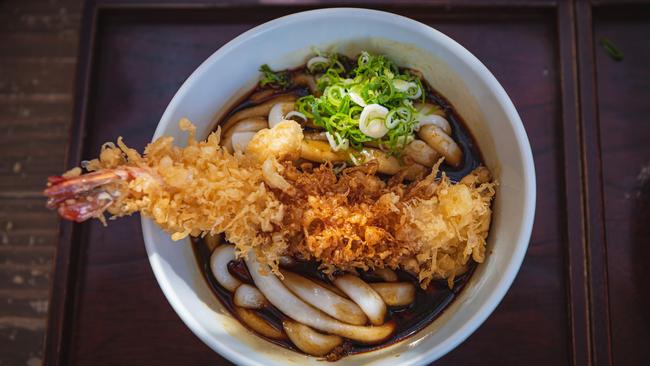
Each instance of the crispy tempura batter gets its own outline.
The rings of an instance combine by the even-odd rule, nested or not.
[[[374,175],[376,165],[372,162],[360,167],[345,169],[337,176],[329,164],[314,169],[304,164],[300,170],[291,162],[280,163],[279,158],[294,159],[302,134],[293,122],[283,122],[272,129],[260,131],[249,144],[253,149],[250,154],[237,153],[231,155],[219,146],[219,133],[211,134],[206,141],[197,142],[194,138],[195,126],[183,119],[180,127],[191,134],[186,148],[175,147],[171,137],[163,137],[148,145],[143,156],[128,148],[118,138],[118,148],[111,144],[103,146],[100,158],[87,163],[86,168],[93,173],[78,177],[53,177],[45,194],[50,197],[49,206],[58,208],[63,217],[80,221],[93,217],[102,217],[104,209],[116,217],[139,212],[153,220],[177,240],[189,236],[223,233],[242,252],[253,250],[259,260],[276,270],[279,257],[286,254],[319,261],[326,271],[377,268],[402,268],[416,273],[424,287],[432,278],[445,278],[452,285],[453,278],[466,270],[469,259],[482,263],[485,256],[485,243],[490,223],[490,202],[495,193],[488,169],[480,167],[457,184],[452,184],[444,173],[437,179],[438,164],[429,176],[405,186],[396,175],[388,184]],[[284,152],[278,141],[288,141]]]
[[[371,163],[364,166],[344,170],[337,179],[330,166],[323,165],[313,170],[301,172],[288,163],[284,174],[300,194],[280,197],[287,207],[283,227],[296,233],[288,250],[291,255],[319,261],[328,272],[339,269],[348,270],[390,267],[407,269],[417,273],[424,286],[433,278],[447,278],[451,286],[454,276],[465,271],[469,257],[480,263],[484,258],[485,244],[490,222],[490,201],[495,193],[486,168],[478,168],[459,184],[452,184],[444,174],[436,180],[438,164],[427,178],[407,185],[394,181],[388,184],[374,175],[375,165]]]
[[[258,164],[240,152],[233,156],[219,146],[219,133],[213,133],[204,142],[194,140],[195,127],[188,120],[181,120],[181,130],[189,131],[187,146],[183,148],[173,145],[173,137],[161,137],[147,146],[142,156],[125,145],[118,138],[118,146],[109,143],[103,146],[99,158],[84,164],[90,172],[117,172],[136,169],[141,173],[131,179],[117,180],[83,194],[75,194],[73,200],[84,203],[98,195],[98,188],[113,200],[106,211],[115,217],[127,215],[137,212],[154,220],[159,226],[172,235],[172,239],[179,240],[189,235],[194,236],[225,233],[226,239],[237,244],[240,250],[245,251],[254,248],[265,263],[275,263],[279,255],[286,250],[284,241],[271,239],[273,231],[282,221],[284,208],[264,182],[262,173]],[[74,219],[61,211],[71,204],[56,205],[63,217]],[[94,216],[103,217],[102,211],[96,211]],[[46,190],[46,195],[50,191],[58,187],[54,185]]]

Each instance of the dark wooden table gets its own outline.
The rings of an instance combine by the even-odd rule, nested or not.
[[[529,251],[516,281],[494,314],[462,345],[440,360],[439,364],[502,364],[557,365],[561,364],[632,365],[647,363],[650,358],[650,298],[645,280],[650,274],[649,258],[650,158],[650,3],[602,1],[394,1],[339,1],[335,4],[378,8],[402,14],[433,26],[460,42],[486,64],[511,96],[523,120],[533,148],[537,174],[538,195],[536,219]],[[101,144],[122,135],[130,146],[142,149],[148,141],[171,96],[197,65],[223,44],[245,30],[275,17],[315,7],[314,1],[233,1],[186,4],[140,1],[128,4],[113,0],[90,2],[85,8],[75,96],[75,117],[67,163],[74,167],[83,159],[95,157]],[[143,246],[138,217],[133,216],[105,229],[95,222],[78,225],[62,223],[46,348],[46,363],[55,365],[227,364],[192,334],[168,305],[153,276]],[[624,52],[624,59],[616,62],[598,43],[605,37]]]
[[[64,168],[65,149],[72,113],[74,76],[81,14],[82,0],[1,0],[0,5],[0,365],[38,366],[42,363],[44,337],[47,321],[52,266],[58,241],[58,218],[44,207],[41,192],[46,176]]]

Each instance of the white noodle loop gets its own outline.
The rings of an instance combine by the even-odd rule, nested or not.
[[[236,290],[237,287],[241,285],[241,281],[231,275],[228,269],[228,263],[235,259],[235,247],[232,245],[220,245],[213,252],[210,259],[210,267],[218,283],[227,290],[232,292]]]
[[[282,281],[285,286],[305,302],[333,317],[347,323],[357,325],[364,325],[367,321],[367,317],[357,304],[350,300],[342,297],[326,288],[304,277],[294,273],[287,271],[283,273],[284,278]]]
[[[363,310],[370,320],[373,325],[380,325],[384,323],[384,319],[387,310],[386,305],[380,295],[369,285],[361,279],[355,276],[347,274],[336,278],[333,282],[335,286],[336,286],[341,290]]]
[[[265,306],[267,302],[265,297],[258,289],[253,286],[246,284],[241,284],[235,291],[233,296],[233,300],[234,304],[240,307],[250,309],[259,309]]]
[[[232,134],[231,138],[231,142],[233,150],[238,151],[244,151],[249,143],[257,132],[237,132]]]
[[[390,282],[386,283],[371,283],[370,285],[381,297],[388,306],[403,306],[411,304],[415,299],[415,294],[416,290],[414,284],[407,282]]]
[[[274,105],[269,112],[268,117],[268,122],[269,128],[272,128],[278,124],[282,121],[288,119],[288,114],[294,110],[295,103],[291,102],[282,102]]]
[[[283,327],[288,337],[296,347],[307,354],[318,357],[324,356],[331,352],[336,347],[342,344],[343,340],[340,336],[332,335],[322,334],[303,324],[289,320],[285,320],[283,323]]]
[[[253,330],[258,333],[266,337],[273,339],[279,340],[283,340],[287,338],[285,334],[280,330],[277,329],[273,326],[267,321],[253,310],[252,310],[236,306],[234,308],[237,316],[241,321]]]
[[[261,274],[262,267],[251,252],[245,260],[250,273],[257,287],[265,296],[269,302],[281,312],[292,319],[317,330],[330,334],[336,335],[367,344],[374,344],[379,343],[386,339],[394,332],[395,325],[392,321],[379,326],[360,326],[343,323],[312,307],[299,298],[283,285],[281,281],[267,267],[265,271],[266,275]]]
[[[463,155],[462,151],[456,142],[447,134],[437,126],[433,125],[424,125],[418,132],[419,137],[427,143],[432,148],[442,155],[447,163],[457,168],[462,162]]]

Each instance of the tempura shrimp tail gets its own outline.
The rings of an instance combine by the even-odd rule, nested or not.
[[[74,169],[69,175],[48,177],[48,186],[44,191],[44,195],[48,197],[47,208],[56,209],[61,217],[71,221],[82,222],[92,218],[103,218],[103,213],[116,202],[128,194],[128,183],[137,177],[154,182],[159,182],[158,178],[153,175],[148,169],[126,166],[121,166],[116,168],[104,169],[82,175],[76,175],[80,170]]]

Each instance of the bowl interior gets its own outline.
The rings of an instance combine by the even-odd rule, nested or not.
[[[401,342],[379,350],[342,359],[336,364],[349,366],[372,361],[374,365],[390,365],[397,360],[403,365],[420,364],[439,358],[462,341],[478,327],[493,310],[506,292],[518,270],[527,247],[533,220],[535,191],[532,155],[522,124],[509,98],[488,70],[471,54],[451,39],[427,26],[403,17],[383,12],[357,9],[329,9],[300,13],[272,21],[245,33],[220,49],[198,68],[184,84],[170,103],[157,128],[154,138],[164,135],[175,136],[177,144],[183,144],[186,137],[178,128],[179,119],[186,116],[197,126],[198,136],[207,136],[214,126],[213,122],[235,101],[254,86],[259,76],[258,67],[267,62],[274,70],[302,65],[314,49],[340,52],[353,56],[362,50],[386,54],[400,65],[420,70],[431,85],[449,99],[466,122],[486,161],[499,183],[495,200],[492,226],[488,241],[489,251],[485,263],[479,266],[460,296],[431,324],[420,332]],[[213,349],[237,364],[264,365],[315,365],[323,362],[276,346],[250,333],[223,308],[203,279],[188,241],[174,242],[150,221],[143,219],[144,238],[151,263],[160,286],[177,313],[194,333]]]

